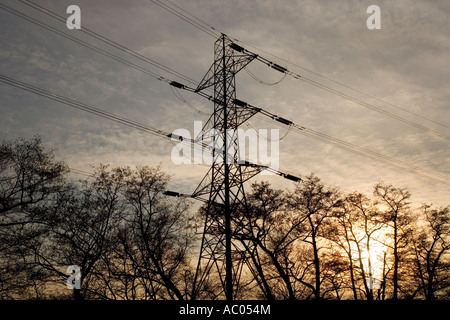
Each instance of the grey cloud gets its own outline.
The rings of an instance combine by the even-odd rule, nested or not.
[[[233,37],[256,46],[326,76],[448,125],[449,113],[450,45],[449,26],[450,7],[447,1],[378,1],[382,11],[382,29],[371,31],[366,28],[366,8],[370,3],[358,1],[202,1],[186,0],[175,3]],[[166,131],[182,127],[192,131],[194,120],[206,121],[208,117],[194,112],[174,97],[166,84],[71,42],[1,10],[0,63],[4,74],[57,93]],[[91,162],[126,164],[161,164],[176,176],[174,184],[188,192],[196,187],[195,176],[200,181],[206,168],[174,166],[170,160],[171,142],[160,139],[33,95],[1,84],[0,88],[2,121],[2,132],[11,137],[40,133],[72,165],[88,171]],[[275,87],[262,86],[243,73],[238,76],[237,94],[247,101],[319,131],[448,175],[448,140],[434,137],[300,81],[287,78]],[[213,61],[213,38],[148,1],[79,1],[83,23],[91,29],[194,79],[200,81]],[[418,198],[443,203],[449,186],[377,163],[291,132],[280,144],[280,166],[303,175],[315,171],[324,180],[350,190],[367,190],[381,178],[390,183],[401,182],[418,192]],[[365,100],[449,135],[449,130],[382,104],[283,61],[276,61],[292,70],[331,87]],[[168,78],[174,77],[75,31],[70,33]],[[255,61],[248,68],[268,82],[279,79],[280,74]],[[9,1],[7,4],[65,31],[63,25],[19,3]],[[64,16],[70,1],[41,1],[42,5]],[[189,93],[183,93],[184,97],[203,110],[213,111],[211,103]],[[269,125],[254,118],[252,124],[264,126]]]

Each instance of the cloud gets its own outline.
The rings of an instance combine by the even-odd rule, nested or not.
[[[382,30],[367,30],[366,25],[368,4],[354,0],[336,1],[207,1],[188,0],[174,2],[221,31],[244,42],[243,46],[304,76],[420,124],[449,135],[449,129],[375,100],[305,70],[305,68],[449,126],[450,35],[449,28],[450,5],[445,1],[378,1],[382,14]],[[206,121],[208,117],[195,112],[175,97],[167,84],[1,10],[0,15],[1,39],[0,62],[3,74],[156,128],[170,132],[178,128],[193,130],[194,120]],[[2,84],[0,90],[2,97],[2,133],[11,138],[40,133],[48,144],[58,148],[58,154],[73,166],[88,171],[90,163],[139,164],[162,164],[163,168],[176,175],[173,185],[185,192],[193,191],[208,168],[175,166],[170,160],[172,144],[168,141]],[[450,176],[448,140],[439,138],[301,81],[287,77],[278,86],[262,86],[242,71],[237,77],[237,96],[243,100],[315,130],[369,149]],[[201,80],[213,61],[213,44],[215,39],[149,1],[79,1],[83,25],[197,81]],[[315,172],[325,181],[348,190],[370,190],[371,186],[380,180],[409,187],[418,200],[446,204],[449,191],[448,185],[361,157],[291,131],[280,143],[280,168],[303,175]],[[65,25],[16,1],[8,4],[18,10],[169,79],[182,81],[171,74],[130,56],[79,32],[66,30]],[[278,81],[281,74],[254,60],[249,66],[250,71],[267,82]],[[200,109],[212,112],[213,104],[192,93],[182,92],[184,98]],[[64,16],[70,1],[45,1],[40,4]],[[269,128],[274,125],[254,117],[252,125]],[[263,177],[284,188],[285,181],[280,182],[274,177]],[[298,65],[286,63],[281,57]],[[268,56],[264,50],[277,56]]]

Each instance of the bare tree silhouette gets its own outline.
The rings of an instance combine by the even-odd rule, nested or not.
[[[62,162],[56,161],[52,150],[46,150],[39,135],[30,140],[18,139],[13,142],[4,141],[0,147],[0,297],[10,299],[19,297],[40,296],[39,286],[44,276],[33,263],[34,259],[30,247],[42,242],[45,235],[46,229],[44,222],[47,205],[52,202],[59,192],[64,189],[65,177],[68,172],[68,167]]]
[[[194,283],[202,229],[203,207],[196,211],[186,197],[170,198],[164,193],[171,178],[158,167],[138,166],[134,168],[99,165],[91,177],[82,181],[70,180],[68,165],[55,159],[52,150],[46,150],[40,137],[29,140],[19,139],[13,142],[3,142],[0,148],[0,299],[165,300],[215,299],[223,298],[223,285],[220,281],[220,264],[208,270],[209,274],[200,285]],[[429,300],[448,299],[450,292],[450,207],[435,208],[430,205],[412,208],[411,195],[406,189],[380,183],[374,186],[373,198],[358,192],[344,194],[337,188],[328,187],[316,176],[310,175],[289,190],[274,189],[268,182],[254,182],[247,196],[247,206],[238,208],[232,218],[233,259],[242,264],[236,281],[237,296],[242,299],[322,299],[355,300],[420,299]],[[67,267],[76,264],[81,270],[80,289],[66,289]],[[222,233],[220,225],[211,232]],[[222,215],[218,206],[213,214]]]

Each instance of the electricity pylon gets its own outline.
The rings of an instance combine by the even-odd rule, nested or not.
[[[193,299],[204,284],[214,267],[217,271],[227,300],[232,300],[238,281],[238,275],[242,270],[242,262],[239,258],[240,250],[232,242],[232,221],[240,220],[239,213],[247,208],[243,183],[261,171],[258,167],[239,159],[238,130],[239,126],[259,111],[242,106],[241,101],[236,99],[236,90],[235,75],[254,59],[258,55],[242,52],[226,35],[222,35],[214,44],[214,62],[196,89],[197,93],[213,86],[214,92],[214,111],[204,126],[201,135],[196,140],[212,139],[214,147],[212,165],[208,172],[194,192],[193,197],[209,194],[209,199],[206,206],[204,228],[198,264],[194,280]]]
[[[249,104],[236,98],[235,75],[256,58],[281,73],[288,73],[287,69],[255,54],[232,42],[224,33],[214,44],[214,62],[196,89],[175,81],[166,81],[172,86],[195,93],[214,102],[214,111],[202,129],[200,135],[191,139],[176,135],[168,135],[174,140],[187,140],[191,143],[205,146],[212,151],[212,165],[208,172],[192,194],[183,194],[172,191],[164,191],[169,196],[194,198],[206,203],[204,214],[204,225],[198,262],[194,278],[191,298],[196,300],[198,295],[208,284],[209,279],[213,283],[220,281],[227,300],[233,300],[237,291],[244,263],[249,267],[249,271],[254,273],[250,257],[256,248],[244,236],[238,239],[239,243],[233,242],[245,227],[247,206],[243,183],[264,170],[295,182],[302,181],[299,177],[269,167],[251,163],[238,157],[242,154],[239,149],[238,127],[255,114],[260,113],[284,125],[298,127],[301,131],[303,128],[296,125],[291,121]],[[204,91],[212,86],[214,90],[214,97]],[[219,279],[211,279],[213,271],[217,272]],[[204,142],[212,139],[212,145]],[[203,198],[207,194],[209,199]]]

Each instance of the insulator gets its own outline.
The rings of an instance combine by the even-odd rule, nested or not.
[[[274,69],[282,73],[287,73],[288,71],[287,69],[277,64],[271,64],[270,66]]]
[[[174,140],[176,140],[183,141],[184,139],[184,137],[179,135],[173,134],[173,133],[167,136]]]
[[[169,190],[165,191],[164,190],[163,194],[169,196],[180,197],[180,193],[172,191],[167,191]]]
[[[180,83],[175,81],[172,81],[171,80],[170,85],[180,89],[184,89],[185,87],[184,85]]]
[[[242,107],[246,107],[248,104],[245,102],[238,99],[234,99],[233,102],[235,104]]]
[[[244,48],[234,43],[231,43],[230,46],[230,48],[239,52],[244,52],[245,50]]]
[[[280,117],[276,118],[275,120],[282,123],[286,125],[292,125],[293,123],[293,122],[287,119]]]
[[[294,176],[290,174],[282,174],[283,177],[289,180],[296,182],[301,181],[302,179],[298,177]]]
[[[256,166],[256,165],[246,160],[242,161],[239,161],[238,164],[244,166],[249,166],[253,167]]]

